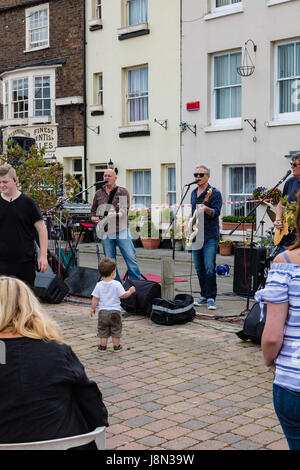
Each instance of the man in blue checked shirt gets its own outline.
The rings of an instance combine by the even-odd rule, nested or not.
[[[201,296],[198,300],[193,303],[197,306],[207,304],[208,310],[215,310],[216,306],[215,301],[217,293],[216,272],[216,257],[219,240],[219,218],[222,206],[222,197],[220,191],[213,187],[209,183],[210,173],[210,169],[203,165],[198,165],[193,177],[198,181],[197,188],[191,194],[192,215],[199,204],[203,204],[204,216],[204,242],[202,248],[192,250],[195,268],[199,280]]]

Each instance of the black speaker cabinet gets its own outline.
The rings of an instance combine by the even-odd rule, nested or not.
[[[48,271],[44,273],[36,272],[36,275],[34,287],[34,291],[35,295],[45,302],[50,303],[60,303],[68,293],[69,289],[63,280],[48,270]]]
[[[248,295],[248,285],[250,285],[250,289],[249,293],[252,297],[262,282],[264,273],[264,264],[266,257],[266,247],[255,247],[251,249],[250,247],[238,247],[234,249],[234,269],[233,290],[235,294],[243,296]]]
[[[69,294],[78,296],[83,297],[91,298],[92,291],[93,291],[95,286],[100,279],[100,275],[98,269],[75,266],[65,281],[69,289]]]

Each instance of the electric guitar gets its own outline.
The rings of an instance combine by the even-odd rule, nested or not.
[[[112,210],[112,211],[109,212],[109,214],[100,219],[96,227],[96,233],[99,240],[101,240],[102,239],[105,232],[105,227],[107,226],[110,212],[111,213],[112,213],[116,212]]]
[[[204,198],[203,204],[200,204],[195,210],[191,218],[188,222],[188,224],[185,232],[186,238],[186,245],[189,249],[192,245],[193,241],[196,236],[198,232],[198,215],[203,212],[204,212],[204,208],[211,196],[213,191],[213,190],[212,186],[207,193]]]

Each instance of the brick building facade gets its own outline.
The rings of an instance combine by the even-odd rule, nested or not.
[[[30,138],[36,138],[36,144],[45,148],[46,152],[45,157],[52,158],[54,154],[62,162],[68,172],[72,172],[75,165],[73,159],[82,166],[84,151],[84,95],[84,0],[1,0],[0,15],[0,125],[3,144],[11,137]]]

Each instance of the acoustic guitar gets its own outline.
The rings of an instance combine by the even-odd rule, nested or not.
[[[293,216],[293,212],[292,211],[287,214],[283,214],[283,217],[282,222],[283,226],[281,229],[275,228],[273,241],[275,246],[278,246],[281,242],[284,236],[288,235],[288,234],[293,230],[289,228],[289,222],[288,224],[289,218]]]
[[[204,198],[203,204],[200,204],[195,210],[191,218],[188,222],[188,224],[185,232],[186,238],[186,245],[189,249],[192,245],[193,241],[195,238],[198,232],[198,215],[202,212],[204,212],[204,208],[206,204],[209,200],[212,194],[213,190],[212,186],[207,193]]]

